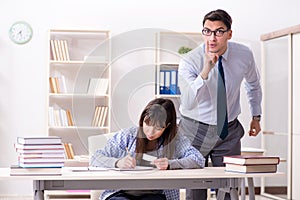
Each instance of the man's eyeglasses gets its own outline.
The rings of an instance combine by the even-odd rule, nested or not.
[[[206,36],[211,36],[214,32],[214,35],[218,37],[223,37],[221,36],[225,35],[223,34],[229,30],[224,30],[218,29],[214,31],[213,31],[209,29],[205,28],[202,30],[202,34]]]

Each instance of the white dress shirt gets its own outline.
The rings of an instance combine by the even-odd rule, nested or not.
[[[201,43],[201,45],[187,54],[180,62],[178,71],[179,77],[179,85],[181,93],[181,101],[180,110],[181,114],[185,116],[201,122],[213,125],[217,125],[217,94],[218,62],[210,72],[207,80],[203,80],[200,74],[203,68],[205,52],[205,45]],[[261,109],[262,93],[260,83],[260,76],[251,50],[247,46],[233,42],[228,42],[228,47],[226,51],[222,56],[223,57],[222,62],[224,70],[227,100],[228,121],[230,122],[236,118],[241,113],[240,98],[240,91],[241,83],[244,82],[245,88],[247,93],[251,114],[254,116],[261,114]]]

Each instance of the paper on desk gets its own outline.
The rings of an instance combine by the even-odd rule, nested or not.
[[[126,168],[128,169],[120,168],[111,168],[112,170],[121,171],[141,171],[152,170],[156,168],[149,166],[137,166],[134,168]]]
[[[142,159],[147,161],[152,162],[157,159],[157,157],[150,155],[144,153]]]
[[[84,172],[99,171],[105,171],[109,170],[108,168],[98,167],[66,167],[66,171],[67,170],[74,172]]]

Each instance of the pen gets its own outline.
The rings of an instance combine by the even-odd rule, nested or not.
[[[126,147],[126,151],[129,156],[131,156],[130,152],[129,151],[128,147]]]

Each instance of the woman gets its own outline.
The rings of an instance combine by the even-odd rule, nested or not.
[[[108,142],[104,149],[98,149],[91,158],[90,166],[106,167],[110,168],[114,167],[127,169],[136,167],[137,166],[154,166],[160,170],[190,168],[203,168],[204,166],[205,160],[198,150],[191,146],[187,138],[177,132],[176,113],[173,102],[169,99],[157,98],[148,103],[148,104],[141,114],[139,122],[139,127],[133,127],[117,132]],[[174,200],[179,199],[179,190],[122,190],[118,191],[114,190],[107,190],[103,192],[101,199],[111,200],[120,199],[128,200],[129,199],[139,200],[154,199],[160,200],[167,199]],[[143,159],[144,155],[149,155],[157,158],[151,162]]]

